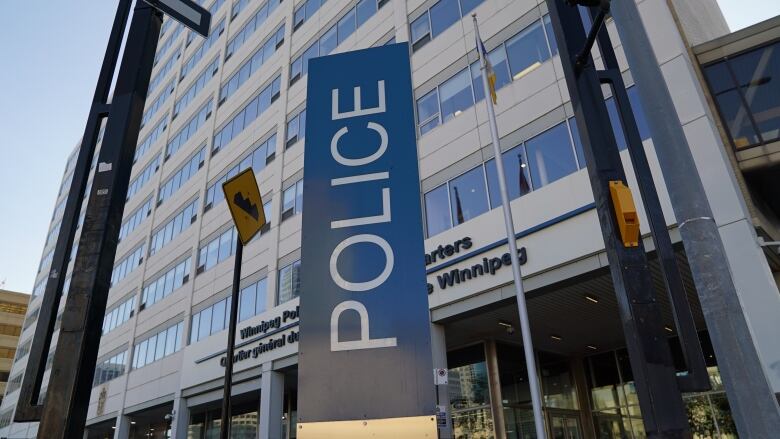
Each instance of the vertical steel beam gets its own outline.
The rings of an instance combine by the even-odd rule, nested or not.
[[[660,306],[655,297],[645,249],[641,241],[637,247],[625,247],[621,239],[609,190],[609,181],[626,181],[616,141],[613,134],[599,79],[590,55],[585,64],[578,67],[578,54],[586,44],[586,34],[577,8],[566,5],[564,0],[548,0],[551,19],[571,100],[580,134],[612,277],[646,432],[650,438],[687,438],[691,436],[685,409],[677,383],[670,349],[662,327]]]
[[[66,302],[45,405],[42,414],[38,437],[42,439],[56,439],[77,438],[83,435],[96,363],[117,243],[141,120],[152,69],[162,18],[161,14],[148,4],[138,2],[135,8],[111,104],[111,109],[87,207],[81,240],[75,259],[70,291]]]
[[[600,74],[601,82],[611,85],[634,171],[647,216],[663,279],[671,304],[677,332],[688,373],[677,377],[680,390],[688,392],[709,390],[711,386],[700,342],[682,278],[676,260],[675,254],[647,157],[610,38],[605,28],[598,32],[598,43],[605,69]],[[595,9],[591,8],[592,17]]]
[[[106,117],[110,106],[107,104],[112,81],[120,53],[121,45],[133,0],[120,0],[110,35],[83,136],[63,214],[60,232],[56,243],[33,339],[30,350],[14,418],[16,422],[39,421],[43,408],[38,402],[46,361],[54,330],[56,313],[59,307],[65,277],[70,259],[70,251],[73,244],[88,178],[102,119]]]

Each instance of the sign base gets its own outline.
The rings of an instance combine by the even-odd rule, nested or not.
[[[438,435],[435,415],[425,416],[347,421],[298,423],[296,436],[300,439],[368,439],[436,439]]]

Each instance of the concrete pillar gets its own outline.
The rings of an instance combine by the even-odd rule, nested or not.
[[[485,351],[486,361],[489,383],[490,399],[493,416],[494,432],[497,439],[506,439],[506,427],[504,415],[499,372],[497,357],[497,353],[495,341],[489,340],[485,342]]]
[[[447,361],[447,353],[445,329],[443,325],[431,323],[431,346],[434,368],[448,368]],[[437,396],[437,404],[444,407],[447,412],[447,427],[439,427],[439,439],[452,439],[453,437],[450,402],[447,384],[436,386]]]
[[[260,405],[258,439],[282,439],[282,422],[284,398],[284,374],[276,371],[271,370],[272,363],[265,363],[262,367],[260,398]]]
[[[114,433],[114,439],[129,439],[130,435],[130,429],[131,425],[130,422],[130,418],[121,411],[117,415]]]
[[[190,413],[185,398],[181,396],[181,392],[177,392],[173,402],[173,418],[171,422],[171,439],[186,439],[187,437]]]

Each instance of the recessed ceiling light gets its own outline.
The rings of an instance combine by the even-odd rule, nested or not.
[[[550,338],[557,341],[561,341],[562,339],[562,337],[558,335],[554,334],[552,334],[551,333]]]
[[[587,300],[593,303],[599,303],[599,299],[595,296],[587,294],[583,297]]]
[[[665,330],[670,333],[673,333],[674,332],[673,328],[667,325],[665,327],[664,325],[664,330]]]
[[[512,327],[514,326],[510,323],[502,320],[500,321],[498,321],[498,323],[500,326],[507,327]]]
[[[137,424],[136,423],[136,421],[131,421],[130,423],[133,425]]]
[[[586,345],[586,348],[592,350],[597,350],[597,347],[593,345]]]

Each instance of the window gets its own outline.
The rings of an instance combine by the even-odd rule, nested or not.
[[[228,297],[192,315],[191,320],[190,339],[190,343],[194,343],[214,334],[226,329],[229,323],[231,304],[231,296]],[[243,288],[240,293],[238,316],[238,321],[242,321],[266,311],[266,301],[267,279],[264,278],[256,282]]]
[[[205,151],[206,147],[205,144],[194,155],[161,184],[158,195],[157,206],[161,205],[166,199],[170,197],[192,177],[204,165],[205,157]]]
[[[569,132],[565,124],[559,125],[527,141],[526,145],[531,171],[531,179],[534,188],[540,188],[576,171],[577,167],[574,151]]]
[[[164,224],[160,226],[153,232],[150,247],[150,256],[161,250],[167,244],[188,228],[192,224],[197,220],[198,208],[198,199],[196,198],[188,203],[170,219]]]
[[[133,296],[112,309],[105,314],[102,329],[102,334],[105,335],[117,327],[130,319],[134,315],[135,309],[135,296]]]
[[[189,88],[179,97],[174,105],[174,109],[172,119],[175,119],[194,99],[197,95],[218,72],[219,68],[219,58],[215,57],[204,69]]]
[[[445,81],[417,100],[418,127],[422,135],[439,125],[451,119],[484,98],[484,91],[479,60]],[[549,46],[541,23],[549,19],[546,15],[488,53],[488,56],[496,74],[496,89],[500,88],[514,80],[518,80],[539,66],[544,61],[550,58],[550,46],[555,43],[551,38]],[[411,26],[412,34],[413,45],[420,44],[426,38],[428,26],[428,13],[413,22]],[[431,12],[439,5],[451,4],[456,0],[443,0],[432,7]]]
[[[157,87],[167,75],[173,68],[179,58],[181,54],[181,47],[179,49],[173,52],[166,62],[152,77],[150,81],[148,89],[147,94],[152,94]]]
[[[277,305],[281,304],[300,296],[300,259],[286,266],[279,270],[278,296]]]
[[[143,243],[133,250],[115,265],[113,271],[112,270],[111,285],[113,286],[123,279],[138,267],[143,261],[143,256],[145,252],[145,243]]]
[[[705,75],[721,116],[735,148],[740,149],[780,140],[780,105],[777,98],[780,94],[780,85],[777,80],[777,74],[780,70],[780,41],[741,54],[735,55],[704,67]]]
[[[247,5],[249,4],[250,0],[236,0],[234,4],[233,5],[231,12],[231,21],[235,19],[242,10],[246,8]]]
[[[134,163],[138,161],[151,147],[154,142],[161,137],[164,132],[167,128],[167,117],[161,120],[138,145],[135,151],[134,156]]]
[[[241,87],[276,51],[281,45],[284,39],[284,24],[278,28],[276,32],[272,35],[256,50],[254,54],[245,61],[236,71],[221,87],[219,105],[221,105]]]
[[[303,183],[302,179],[296,183],[283,191],[281,222],[288,218],[297,214],[301,213],[302,209]]]
[[[32,292],[32,297],[35,297],[40,295],[44,293],[47,282],[47,278],[44,278],[37,282]]]
[[[222,188],[223,183],[247,168],[252,167],[254,172],[257,173],[264,169],[268,163],[271,163],[275,157],[276,141],[276,134],[273,134],[266,140],[262,142],[250,153],[243,157],[241,161],[230,169],[207,188],[204,208],[204,212],[209,210],[216,204],[224,200],[224,194]],[[270,221],[270,216],[265,218]]]
[[[514,80],[519,79],[537,68],[551,56],[550,52],[541,22],[535,22],[515,36],[510,39],[506,42],[506,49],[511,73]]]
[[[178,36],[179,36],[185,27],[180,24],[179,23],[174,31],[166,41],[158,46],[154,61],[154,65],[156,66],[160,60],[167,52],[173,45]]]
[[[209,99],[184,125],[169,141],[166,147],[166,160],[178,151],[198,130],[210,117],[212,113],[212,99]]]
[[[188,282],[191,268],[191,256],[171,268],[161,273],[145,283],[142,291],[141,306],[141,311],[166,297]]]
[[[142,117],[141,129],[145,126],[165,103],[169,97],[173,94],[175,86],[175,82],[172,78],[161,93],[151,104],[147,105]]]
[[[221,36],[224,32],[225,28],[225,23],[223,19],[212,29],[208,38],[204,40],[202,44],[190,55],[184,63],[179,78],[179,83],[185,78],[187,74],[193,70],[197,64],[205,55],[208,51]],[[221,3],[221,0],[216,3]]]
[[[294,116],[290,117],[287,123],[287,135],[285,144],[287,149],[288,148],[298,142],[297,141],[305,138],[305,130],[306,110],[304,109]]]
[[[235,252],[235,228],[233,227],[213,238],[206,243],[201,245],[199,252],[197,273],[201,273],[211,268],[231,255]]]
[[[584,161],[577,159],[581,154],[581,146],[571,140],[578,138],[576,132],[570,132],[570,125],[574,127],[574,119],[559,124],[517,146],[502,153],[508,195],[511,200],[551,183],[584,167]],[[425,220],[428,238],[480,215],[488,210],[497,208],[502,205],[496,168],[495,159],[491,159],[481,165],[447,182],[424,194]]]
[[[51,249],[44,255],[40,261],[39,266],[38,272],[42,271],[44,267],[48,267],[51,263],[53,258],[53,253],[54,249]]]
[[[480,165],[479,167],[473,169],[449,182],[450,187],[451,207],[452,215],[455,225],[461,224],[489,210],[488,199],[485,184],[484,168]]]
[[[133,362],[133,368],[137,369],[177,352],[181,347],[181,342],[183,334],[183,321],[171,326],[147,338],[141,342],[134,345]]]
[[[254,120],[262,115],[279,96],[280,84],[280,77],[278,76],[269,84],[256,96],[252,99],[230,120],[214,135],[214,140],[212,150],[212,155],[216,154],[219,150],[227,146],[231,140],[240,134],[246,126],[249,126]],[[249,117],[245,119],[248,113]]]
[[[120,241],[125,238],[142,223],[144,219],[150,215],[152,211],[152,198],[150,197],[138,208],[126,217],[126,219],[121,226],[118,238]]]
[[[108,359],[98,363],[96,367],[93,382],[93,387],[94,387],[114,379],[124,374],[127,360],[127,351],[125,350],[115,355]]]
[[[446,81],[439,87],[439,94],[441,105],[441,115],[444,123],[460,114],[464,110],[474,105],[474,99],[471,88],[471,82],[467,70],[463,70]]]
[[[308,73],[308,60],[315,57],[327,55],[354,33],[357,28],[363,24],[383,6],[386,2],[374,0],[360,0],[355,7],[348,10],[339,20],[336,24],[326,30],[319,39],[314,41],[297,57],[292,62],[290,68],[290,79],[288,83],[292,84]],[[317,11],[308,3],[315,2],[318,9],[320,0],[309,0],[297,8],[294,15],[294,31],[308,19],[310,10]]]
[[[323,0],[307,0],[302,3],[295,9],[294,16],[294,31],[298,29],[305,21],[311,18],[325,1]]]
[[[61,230],[62,220],[59,220],[55,225],[49,232],[46,239],[44,247],[48,246],[51,241],[52,243],[54,239],[59,236],[60,228]]]
[[[239,314],[238,321],[242,321],[266,311],[267,295],[267,279],[263,277],[263,279],[255,283],[244,288],[240,291]]]
[[[277,7],[282,2],[279,0],[267,0],[258,10],[253,17],[248,20],[244,25],[228,42],[225,57],[226,60],[230,58],[258,28],[260,28],[267,18]]]
[[[159,169],[160,163],[160,156],[159,154],[139,173],[140,174],[129,183],[126,200],[129,200],[144,186]]]
[[[416,51],[454,24],[484,1],[485,0],[440,0],[432,6],[410,24],[412,46],[412,50]]]

